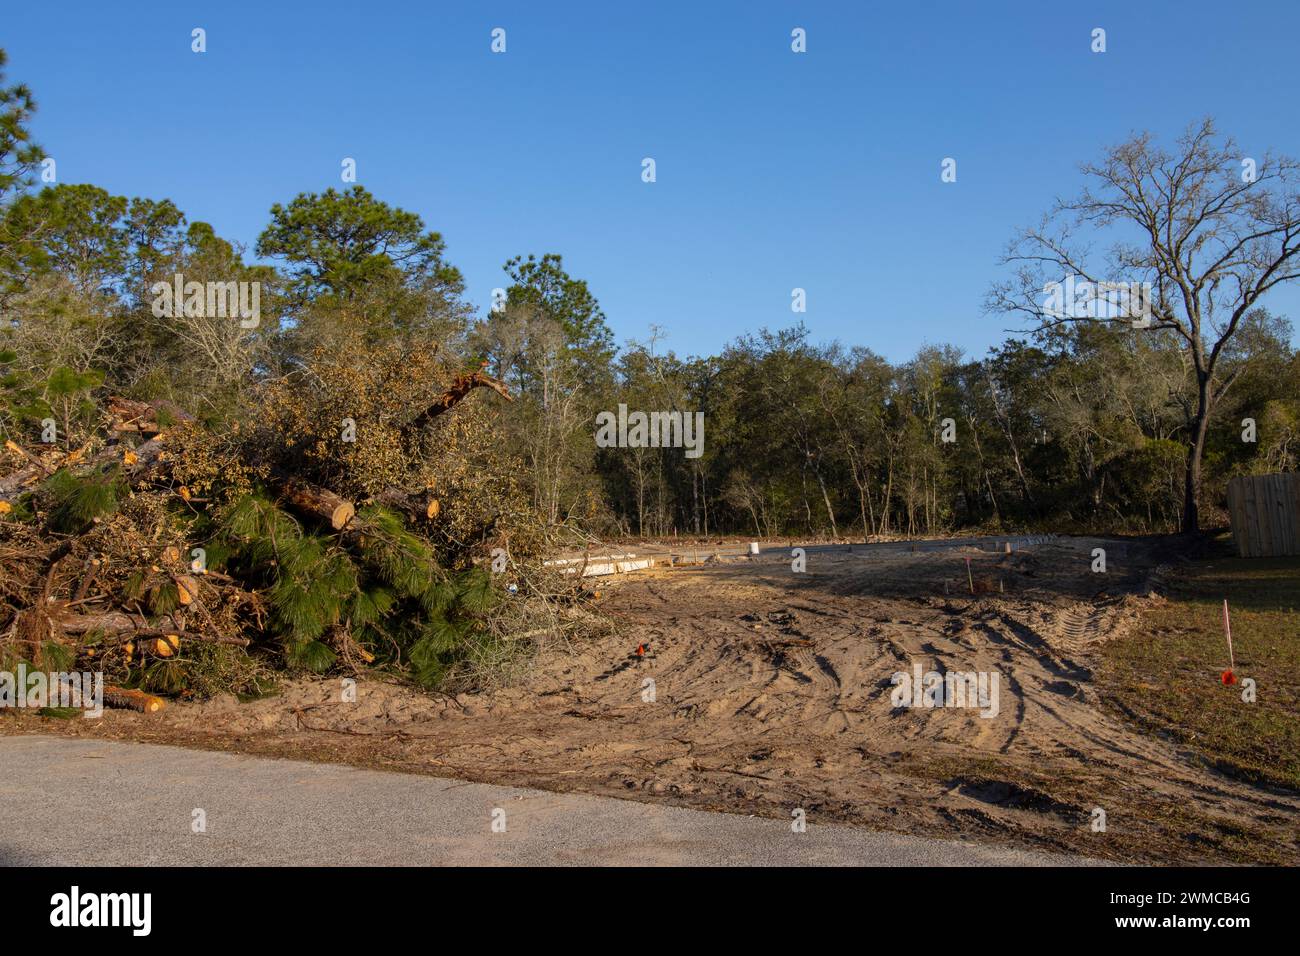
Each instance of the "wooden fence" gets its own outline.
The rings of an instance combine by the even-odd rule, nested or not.
[[[1286,473],[1257,476],[1243,476],[1232,479],[1228,485],[1228,505],[1234,541],[1240,557],[1268,557],[1300,554],[1300,473]]]

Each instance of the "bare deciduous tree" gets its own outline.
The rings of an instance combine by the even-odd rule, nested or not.
[[[1075,200],[1059,200],[1038,226],[1014,238],[1003,261],[1019,265],[1015,277],[990,289],[988,309],[1028,316],[1040,331],[1062,323],[1085,321],[1132,321],[1133,315],[1095,314],[1109,284],[1150,283],[1149,318],[1135,324],[1137,328],[1170,329],[1189,358],[1196,380],[1196,401],[1189,413],[1182,530],[1197,531],[1202,459],[1214,404],[1239,376],[1245,364],[1223,361],[1231,339],[1260,299],[1277,285],[1300,277],[1300,197],[1296,189],[1300,168],[1293,159],[1266,154],[1257,161],[1243,155],[1231,139],[1222,140],[1208,118],[1181,135],[1172,154],[1157,146],[1146,132],[1106,151],[1101,161],[1081,167],[1089,183]],[[1084,309],[1048,309],[1044,279],[1059,281],[1075,275],[1089,300]],[[1079,237],[1078,232],[1115,237],[1112,246],[1099,260]]]

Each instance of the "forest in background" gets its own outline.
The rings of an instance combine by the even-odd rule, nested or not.
[[[395,453],[378,428],[411,399],[394,382],[481,369],[507,386],[515,402],[465,406],[462,443],[442,451],[465,500],[490,500],[530,514],[547,536],[562,525],[597,535],[863,536],[936,534],[962,528],[1164,532],[1188,527],[1189,450],[1198,460],[1194,499],[1211,524],[1221,523],[1226,481],[1235,474],[1294,470],[1300,450],[1300,363],[1289,323],[1261,302],[1269,287],[1292,278],[1296,215],[1286,161],[1266,163],[1258,180],[1235,188],[1233,148],[1205,123],[1168,156],[1142,137],[1108,152],[1094,171],[1113,186],[1166,175],[1202,204],[1149,211],[1152,226],[1168,226],[1174,268],[1153,249],[1122,248],[1110,274],[1155,279],[1157,323],[1145,330],[1124,321],[1029,322],[1029,329],[977,358],[936,343],[895,364],[870,350],[873,323],[924,324],[924,315],[874,315],[864,295],[860,343],[822,343],[792,314],[791,327],[743,336],[712,357],[680,357],[661,347],[659,329],[619,347],[594,294],[555,254],[517,256],[505,262],[502,300],[482,310],[466,300],[463,278],[421,215],[388,205],[359,185],[304,194],[273,208],[253,249],[228,241],[163,197],[122,197],[90,184],[41,183],[44,155],[26,131],[35,103],[25,86],[0,86],[0,437],[30,448],[53,418],[60,448],[78,449],[95,433],[107,395],[172,402],[216,428],[296,427],[319,477],[344,494],[376,494]],[[688,459],[679,448],[598,448],[594,417],[621,404],[645,411],[704,412],[704,454]],[[259,282],[261,317],[254,329],[223,315],[155,313],[153,287],[179,274],[189,283]],[[994,285],[987,315],[972,304],[972,320],[1006,325],[1015,312],[1013,284]],[[1035,229],[1022,237],[1053,250],[1056,264],[1074,265],[1065,248]],[[1054,212],[1116,212],[1098,201]],[[345,419],[356,423],[356,442],[338,445]],[[1216,298],[1231,307],[1214,333]],[[1254,441],[1244,440],[1243,418],[1254,420]],[[1237,221],[1214,219],[1228,204]]]

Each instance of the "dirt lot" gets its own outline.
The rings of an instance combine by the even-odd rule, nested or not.
[[[524,684],[490,694],[439,699],[378,682],[361,682],[356,703],[342,703],[339,681],[293,682],[279,696],[243,705],[230,698],[170,708],[154,716],[112,711],[101,720],[0,719],[0,732],[62,732],[299,757],[780,817],[801,806],[811,823],[830,820],[877,828],[1074,852],[1120,861],[1300,863],[1300,794],[1252,786],[1221,774],[1170,741],[1142,734],[1094,676],[1106,640],[1142,628],[1142,612],[1162,605],[1161,591],[1178,562],[1152,544],[1065,538],[1007,556],[969,549],[890,556],[812,552],[805,573],[793,573],[784,552],[705,566],[658,570],[601,582],[600,606],[618,622],[618,634],[591,645],[550,648]],[[1000,674],[999,712],[989,719],[973,708],[894,708],[891,674],[925,670]],[[1092,573],[1091,549],[1107,548],[1108,573]],[[1236,693],[1206,674],[1206,694]],[[1105,812],[1105,832],[1093,830],[1097,807]]]

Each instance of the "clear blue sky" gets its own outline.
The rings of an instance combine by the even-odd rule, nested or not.
[[[1209,113],[1254,156],[1271,147],[1300,157],[1295,45],[1300,32],[1300,4],[1287,0],[1236,5],[1206,2],[741,2],[310,2],[64,2],[7,9],[0,41],[10,54],[9,80],[30,83],[38,98],[37,138],[57,160],[62,182],[92,182],[117,193],[173,199],[187,214],[252,247],[273,203],[340,184],[340,161],[354,156],[360,182],[383,200],[417,212],[447,240],[449,259],[466,273],[471,300],[485,309],[511,254],[558,252],[599,298],[620,341],[660,325],[679,354],[713,352],[740,333],[804,321],[816,339],[867,345],[897,361],[925,342],[950,342],[978,355],[1005,336],[1006,318],[982,315],[982,300],[1008,237],[1078,185],[1077,164],[1140,128],[1168,137]],[[1271,298],[1272,309],[1300,321],[1300,289]],[[807,315],[790,312],[790,289],[807,289]],[[940,183],[940,161],[958,159],[958,183]],[[507,53],[489,52],[492,28],[507,29]],[[1107,29],[1107,53],[1089,52],[1093,27]],[[206,28],[208,53],[190,52],[192,28]],[[789,50],[793,27],[807,29],[808,53]],[[658,182],[641,182],[641,159],[656,159]]]

